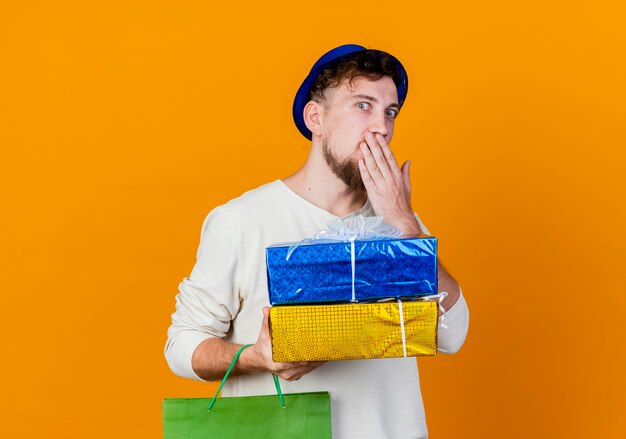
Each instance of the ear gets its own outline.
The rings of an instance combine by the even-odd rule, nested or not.
[[[321,113],[323,110],[321,104],[315,101],[311,100],[305,106],[303,110],[303,115],[305,123],[308,129],[312,132],[314,136],[321,136],[322,132],[321,127]]]

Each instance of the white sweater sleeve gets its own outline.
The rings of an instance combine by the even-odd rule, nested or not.
[[[184,279],[179,286],[179,293],[176,297],[176,310],[172,316],[172,323],[168,330],[168,338],[165,348],[165,355],[169,366],[175,374],[187,378],[202,380],[192,369],[192,355],[197,346],[206,339],[213,337],[224,337],[229,329],[231,322],[238,313],[240,304],[239,287],[236,283],[239,254],[234,231],[222,207],[218,207],[207,216],[202,227],[201,239],[197,253],[197,261],[189,277]]]
[[[469,311],[460,286],[460,295],[457,301],[445,314],[444,322],[447,328],[439,328],[438,339],[438,350],[443,353],[450,354],[456,353],[464,343],[468,331],[469,323]],[[415,216],[422,230],[426,234],[431,234],[416,213]]]
[[[438,350],[443,353],[450,354],[454,354],[460,349],[464,342],[468,331],[469,321],[469,312],[468,307],[461,290],[460,295],[457,301],[445,314],[444,322],[446,328],[439,327],[438,342]]]

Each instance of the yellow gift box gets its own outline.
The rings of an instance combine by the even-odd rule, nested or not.
[[[273,361],[280,362],[314,361],[423,356],[437,354],[438,303],[431,301],[417,301],[405,302],[391,301],[389,302],[313,305],[274,306],[270,308],[270,332],[272,340]]]

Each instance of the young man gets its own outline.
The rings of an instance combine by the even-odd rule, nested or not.
[[[410,161],[399,167],[389,147],[396,118],[407,94],[408,80],[403,66],[392,55],[355,45],[344,45],[331,50],[318,60],[298,91],[294,103],[294,120],[300,132],[312,142],[309,155],[303,166],[291,176],[262,186],[214,209],[205,219],[195,268],[181,284],[165,350],[167,361],[176,374],[193,379],[216,380],[222,377],[237,350],[242,344],[255,343],[242,353],[235,370],[237,376],[229,379],[222,392],[226,396],[270,394],[275,392],[270,371],[284,379],[283,391],[289,393],[326,390],[331,394],[334,439],[393,438],[426,438],[427,430],[415,358],[401,358],[328,362],[274,363],[271,358],[271,346],[268,328],[268,301],[264,248],[273,243],[299,241],[326,227],[329,220],[358,215],[379,216],[408,235],[428,232],[411,207]],[[439,332],[439,352],[454,353],[462,346],[467,332],[469,317],[466,303],[455,280],[439,266],[439,290],[449,292],[442,305],[446,308],[446,327]]]

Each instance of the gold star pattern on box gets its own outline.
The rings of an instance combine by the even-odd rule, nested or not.
[[[404,357],[402,322],[404,327],[404,337],[407,357],[430,355],[437,355],[438,304],[433,301],[423,301],[403,302],[391,301],[386,302],[320,305],[276,306],[270,308],[270,329],[272,340],[273,360],[277,362],[316,361],[398,357]],[[402,319],[399,315],[402,308]]]

